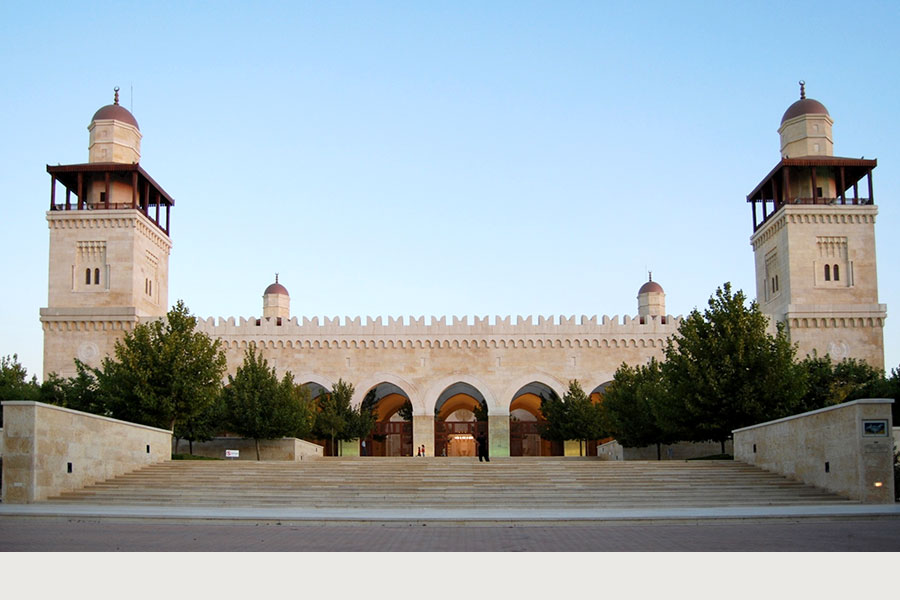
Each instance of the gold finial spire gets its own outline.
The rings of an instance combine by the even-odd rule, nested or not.
[[[652,282],[652,271],[648,271],[648,281]]]
[[[805,83],[804,79],[799,81],[800,89],[800,98],[801,100],[806,99],[805,88]]]
[[[277,272],[275,275],[275,283],[278,283],[279,274]]]
[[[119,103],[119,92],[120,88],[117,86],[115,87],[114,88],[114,105],[118,105]]]

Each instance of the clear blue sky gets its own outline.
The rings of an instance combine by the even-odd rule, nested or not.
[[[142,165],[174,198],[169,304],[181,297],[197,316],[255,316],[261,314],[261,293],[277,273],[290,292],[295,316],[636,314],[636,293],[649,268],[666,290],[668,313],[684,314],[704,302],[726,280],[755,298],[751,214],[745,197],[779,160],[778,127],[782,113],[798,96],[797,80],[806,80],[808,95],[826,104],[834,120],[835,154],[879,159],[875,175],[880,301],[887,304],[886,364],[900,365],[900,278],[894,265],[900,253],[900,127],[896,109],[900,90],[900,2],[747,2],[457,2],[267,2],[3,3],[0,7],[0,93],[2,207],[0,248],[6,264],[0,318],[0,355],[16,353],[31,373],[41,374],[42,340],[38,311],[47,301],[48,234],[44,215],[51,185],[44,165],[86,162],[89,119],[117,87],[142,128]]]

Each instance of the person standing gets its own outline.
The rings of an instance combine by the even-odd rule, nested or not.
[[[488,453],[487,443],[487,439],[483,433],[479,433],[477,439],[476,439],[479,462],[485,461],[488,462],[490,461]]]

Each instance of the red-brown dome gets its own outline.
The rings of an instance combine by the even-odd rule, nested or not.
[[[275,294],[280,294],[284,295],[289,296],[287,289],[282,285],[276,281],[275,283],[269,285],[264,291],[264,295]]]
[[[784,114],[781,123],[785,122],[796,117],[807,114],[817,114],[830,115],[824,105],[818,101],[813,99],[804,98],[793,103]]]
[[[663,289],[658,283],[651,280],[642,285],[639,290],[639,294],[650,293],[664,293]]]
[[[99,109],[92,118],[92,121],[103,120],[115,120],[130,124],[139,129],[138,123],[132,114],[126,109],[120,105],[116,104],[110,104]]]

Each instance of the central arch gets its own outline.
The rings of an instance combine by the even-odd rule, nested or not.
[[[488,412],[488,403],[482,392],[470,383],[458,381],[447,386],[439,395],[435,404],[434,421],[435,456],[475,456],[477,451],[476,441],[482,439],[489,445],[487,416]]]
[[[541,410],[541,402],[543,398],[548,398],[559,394],[549,385],[539,381],[533,381],[522,386],[514,393],[509,405],[510,423],[510,456],[558,456],[563,454],[563,447],[561,442],[552,442],[541,437],[541,427],[546,422]]]
[[[370,409],[374,412],[376,419],[374,431],[365,439],[361,441],[360,453],[365,456],[413,456],[412,404],[409,395],[399,386],[390,382],[380,382],[367,390],[362,401],[362,406]]]

